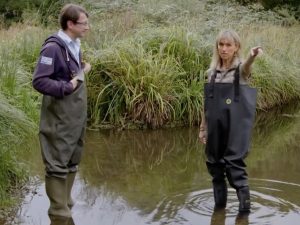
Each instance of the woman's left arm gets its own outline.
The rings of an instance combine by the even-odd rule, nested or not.
[[[249,77],[250,75],[251,70],[251,66],[255,59],[258,55],[263,53],[262,47],[258,46],[256,47],[251,48],[250,53],[248,57],[244,63],[243,63],[242,67],[243,75],[244,73],[246,77]]]

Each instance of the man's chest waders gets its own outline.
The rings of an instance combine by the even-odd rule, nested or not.
[[[45,95],[43,97],[41,112],[39,137],[42,151],[42,155],[46,168],[46,172],[55,176],[65,177],[68,172],[77,172],[77,166],[80,161],[83,148],[83,140],[85,129],[87,114],[87,100],[85,84],[80,82],[75,91],[71,94],[60,99]]]
[[[213,178],[213,183],[223,183],[225,178],[225,173],[230,184],[233,188],[238,189],[242,187],[248,186],[248,180],[244,160],[248,152],[250,142],[251,132],[255,115],[257,90],[246,85],[239,85],[239,66],[235,71],[233,83],[215,83],[216,73],[212,76],[210,83],[205,84],[205,116],[207,124],[207,142],[206,146],[207,164],[208,170]]]

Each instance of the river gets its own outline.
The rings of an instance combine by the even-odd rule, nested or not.
[[[287,107],[271,112],[258,114],[253,133],[251,150],[246,161],[251,191],[252,213],[247,217],[241,218],[237,217],[238,201],[234,189],[229,189],[227,206],[225,210],[214,212],[214,203],[210,177],[206,169],[205,162],[204,147],[197,141],[198,128],[178,128],[154,130],[131,130],[123,131],[103,130],[98,132],[88,131],[86,137],[86,145],[80,169],[76,177],[73,192],[76,203],[72,210],[73,215],[72,220],[58,222],[50,219],[47,214],[49,203],[45,193],[43,166],[38,148],[27,154],[24,160],[30,168],[31,176],[27,191],[13,217],[9,218],[1,224],[18,225],[72,225],[201,225],[235,225],[239,224],[272,225],[295,225],[300,218],[300,144],[300,116],[298,107]]]

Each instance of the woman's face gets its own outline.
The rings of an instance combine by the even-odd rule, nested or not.
[[[232,60],[234,56],[235,52],[237,52],[238,48],[233,40],[231,40],[227,38],[222,38],[218,43],[217,49],[218,47],[218,53],[221,59],[224,60]]]

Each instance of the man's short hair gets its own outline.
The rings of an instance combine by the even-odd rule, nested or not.
[[[73,21],[71,22],[75,23],[78,21],[80,14],[80,13],[84,13],[87,17],[89,16],[85,9],[83,7],[73,4],[66,4],[61,10],[59,19],[60,25],[63,30],[66,30],[68,27],[67,22],[69,21]]]

